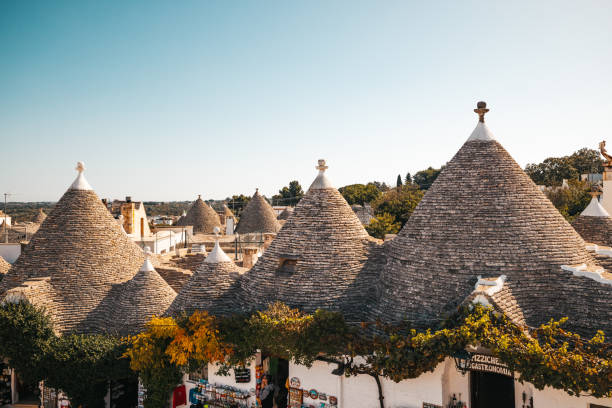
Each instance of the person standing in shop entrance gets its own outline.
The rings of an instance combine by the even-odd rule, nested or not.
[[[262,380],[262,387],[259,398],[260,398],[262,404],[262,408],[273,408],[274,390],[274,384],[271,383],[271,376],[267,373]]]

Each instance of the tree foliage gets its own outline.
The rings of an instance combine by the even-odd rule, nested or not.
[[[144,402],[145,408],[162,408],[167,406],[170,393],[180,382],[182,378],[181,368],[171,361],[171,356],[166,350],[175,339],[179,331],[179,327],[173,318],[168,318],[153,317],[147,324],[143,332],[129,339],[130,345],[124,355],[129,358],[131,368],[139,374],[140,379],[147,391]]]
[[[548,186],[561,186],[563,179],[577,179],[581,174],[596,173],[601,173],[603,170],[603,161],[600,156],[598,151],[586,148],[582,148],[569,156],[557,157],[549,157],[542,162],[537,164],[531,163],[526,166],[525,171],[536,184]]]
[[[239,195],[234,195],[231,197],[226,198],[227,205],[238,218],[248,203],[252,197],[241,194]]]
[[[417,172],[413,177],[413,182],[422,190],[427,190],[433,183],[436,179],[442,170],[444,168],[436,169],[429,167],[427,169]]]
[[[126,345],[121,339],[110,336],[94,335],[69,335],[58,337],[53,331],[51,321],[43,309],[34,306],[27,302],[5,303],[0,306],[0,355],[8,359],[10,366],[14,368],[25,381],[32,383],[44,380],[48,386],[62,390],[71,400],[74,406],[82,405],[87,408],[103,407],[108,381],[124,379],[135,375],[128,367],[128,361],[121,358]]]
[[[46,372],[45,381],[47,385],[53,388],[60,389],[67,394],[73,406],[81,406],[89,408],[105,408],[104,398],[107,393],[109,381],[135,377],[135,373],[129,369],[129,360],[121,358],[127,345],[122,339],[111,336],[101,335],[84,335],[70,334],[60,337],[56,337],[44,360],[43,366]]]
[[[373,218],[370,222],[365,228],[370,235],[377,238],[382,239],[384,238],[386,234],[397,234],[401,228],[401,224],[396,221],[395,217],[388,213],[383,213]]]
[[[413,184],[411,185],[405,185],[398,189],[389,190],[372,203],[372,206],[377,216],[383,216],[383,214],[390,214],[394,219],[394,223],[399,223],[400,227],[404,225],[422,198],[424,193]]]
[[[26,382],[31,383],[41,380],[44,376],[43,362],[52,345],[55,336],[50,318],[45,314],[43,309],[35,307],[28,302],[11,303],[7,302],[0,306],[0,356],[7,358],[10,366],[18,370],[19,374]]]
[[[412,184],[413,180],[413,179],[410,172],[407,172],[405,178],[405,184]]]
[[[589,203],[591,199],[590,193],[592,189],[591,183],[587,181],[569,180],[568,183],[568,188],[553,188],[546,191],[546,194],[553,204],[565,218],[569,221],[573,220],[577,216],[584,210]]]
[[[369,203],[375,200],[381,196],[381,190],[373,183],[369,183],[365,185],[363,184],[357,184],[349,185],[339,188],[339,191],[348,203],[350,205],[356,204],[363,205],[366,203]]]
[[[273,205],[281,205],[294,206],[300,201],[304,194],[304,192],[300,184],[297,180],[293,180],[286,186],[279,190],[279,194],[273,196],[272,201]]]

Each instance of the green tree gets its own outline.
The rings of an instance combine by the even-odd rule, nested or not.
[[[414,185],[404,185],[398,190],[394,189],[387,192],[382,195],[376,200],[372,204],[376,216],[378,216],[386,213],[391,215],[397,223],[398,222],[402,227],[404,225],[422,198],[424,193]]]
[[[408,172],[405,177],[405,184],[412,184],[413,180],[412,179],[411,173],[409,172]]]
[[[399,190],[403,184],[402,180],[401,175],[398,174],[396,182],[396,186]]]
[[[295,206],[300,200],[304,194],[302,187],[298,181],[295,180],[290,182],[288,186],[286,186],[279,190],[279,194],[273,196],[272,201],[273,205],[288,205]]]
[[[23,301],[16,303],[7,302],[0,305],[0,355],[8,360],[10,366],[17,370],[22,379],[29,383],[35,383],[44,379],[45,371],[43,367],[43,362],[52,345],[55,335],[53,331],[51,320],[42,308],[35,307],[28,302]]]
[[[568,158],[572,166],[577,170],[579,174],[598,173],[603,173],[603,161],[601,158],[600,153],[596,150],[585,148],[583,148],[573,153],[569,158]]]
[[[367,183],[369,184],[373,184],[379,191],[384,193],[385,192],[391,189],[390,188],[385,182],[372,181],[374,182]]]
[[[569,180],[578,178],[580,174],[597,173],[603,172],[603,161],[600,156],[598,151],[586,148],[582,148],[569,156],[557,157],[550,157],[539,163],[531,163],[526,166],[525,171],[537,185],[560,186],[564,178]]]
[[[427,190],[433,183],[440,173],[442,169],[435,169],[429,166],[426,170],[422,170],[416,173],[413,178],[413,182],[418,185],[421,190]]]
[[[578,178],[579,173],[573,166],[568,157],[563,157],[559,158],[551,157],[538,164],[528,164],[525,169],[526,172],[536,184],[550,186],[561,186],[563,179],[573,179]]]
[[[587,181],[580,181],[576,179],[568,180],[568,188],[553,188],[547,191],[546,194],[553,204],[565,218],[569,221],[573,220],[577,216],[584,210],[591,200],[590,192],[593,186]]]
[[[346,186],[339,188],[339,191],[343,196],[349,205],[358,204],[362,205],[366,203],[369,203],[375,200],[381,196],[381,192],[377,186],[373,183],[368,183],[367,185],[359,184],[355,184]]]
[[[383,239],[386,234],[394,234],[398,233],[401,227],[400,223],[396,221],[395,217],[388,213],[384,213],[377,216],[370,221],[370,224],[365,227],[368,233],[372,236],[378,238]]]
[[[248,203],[252,197],[241,194],[239,195],[233,195],[230,199],[230,197],[226,198],[227,205],[238,218],[241,213]]]

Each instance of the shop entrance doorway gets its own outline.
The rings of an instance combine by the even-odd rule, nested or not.
[[[274,408],[287,408],[288,392],[287,384],[289,376],[289,361],[284,359],[275,357],[267,357],[264,361],[264,371],[269,374],[275,387],[274,400]]]
[[[492,407],[501,408],[514,408],[514,382],[513,378],[500,374],[476,371],[470,371],[471,408],[488,408]]]
[[[24,380],[19,376],[19,373],[16,373],[16,392],[17,402],[21,405],[31,405],[38,406],[40,402],[40,388],[37,382],[31,383]]]

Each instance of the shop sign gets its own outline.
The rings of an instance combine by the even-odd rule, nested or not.
[[[235,382],[238,383],[249,383],[251,379],[251,372],[249,368],[235,368],[234,370],[235,378]]]
[[[481,354],[472,354],[469,364],[469,370],[474,371],[479,371],[488,372],[505,375],[506,376],[513,377],[512,371],[508,368],[506,364],[500,361],[499,358],[493,356]]]

